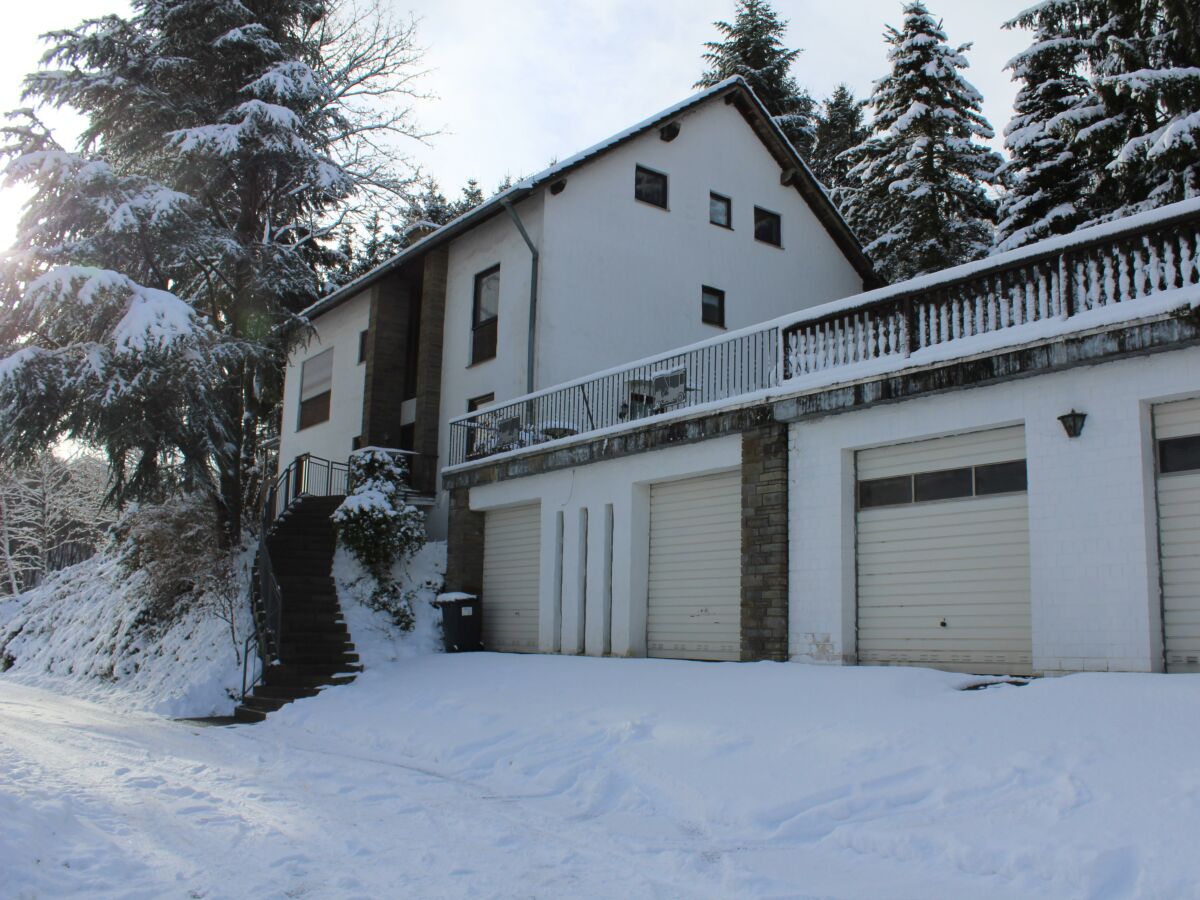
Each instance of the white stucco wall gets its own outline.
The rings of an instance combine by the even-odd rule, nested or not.
[[[680,134],[671,142],[661,141],[657,128],[571,173],[561,194],[545,196],[545,234],[539,302],[537,384],[540,388],[720,334],[722,329],[701,322],[701,285],[726,291],[726,327],[738,328],[861,291],[863,283],[795,188],[780,185],[780,167],[735,108],[717,100],[680,116]],[[640,164],[668,175],[669,210],[634,200],[635,167]],[[754,240],[753,214],[756,205],[782,216],[782,249]],[[709,191],[732,198],[732,230],[709,223]]]
[[[358,362],[360,333],[368,328],[372,288],[316,319],[312,340],[292,353],[286,371],[280,441],[280,468],[285,467],[297,456],[305,453],[337,461],[345,461],[352,449],[352,441],[362,432],[365,365]],[[301,367],[304,361],[333,347],[333,378],[329,419],[325,422],[298,430]]]
[[[1033,655],[1034,671],[1046,673],[1086,670],[1162,671],[1162,645],[1150,405],[1200,393],[1200,349],[1193,348],[892,404],[789,426],[790,566],[789,639],[792,659],[813,662],[851,662],[855,659],[854,451],[870,447],[1013,424],[1025,425],[1030,519]],[[1078,439],[1068,439],[1057,417],[1073,408],[1088,413],[1084,430]]]
[[[484,510],[536,501],[541,503],[539,648],[544,652],[603,654],[606,643],[617,656],[644,656],[646,651],[646,618],[649,557],[649,487],[654,483],[723,471],[741,465],[741,436],[736,435],[687,446],[660,450],[574,469],[471,488],[470,504],[473,509]],[[606,537],[606,507],[611,504],[613,516],[611,619],[605,611]],[[587,510],[586,578],[581,578],[581,510]],[[563,522],[560,548],[558,518]],[[586,582],[585,597],[578,589]]]

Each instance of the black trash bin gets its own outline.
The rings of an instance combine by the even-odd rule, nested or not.
[[[473,595],[457,593],[442,595],[437,599],[436,604],[442,611],[443,638],[445,653],[477,651],[482,650],[482,619],[480,599]]]

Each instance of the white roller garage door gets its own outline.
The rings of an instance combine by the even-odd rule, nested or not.
[[[1158,405],[1155,409],[1155,436],[1157,441],[1158,469],[1157,485],[1166,666],[1169,672],[1200,672],[1200,399]]]
[[[989,674],[1029,674],[1032,664],[1029,540],[1023,427],[1012,427],[861,451],[857,454],[858,506],[857,521],[858,659],[862,663],[919,665]]]
[[[486,650],[536,652],[538,648],[540,545],[540,504],[529,504],[515,507],[486,511],[485,516],[485,530],[483,588],[483,639]]]
[[[650,657],[713,660],[740,660],[741,552],[741,473],[737,471],[651,485],[650,550],[647,633],[647,652]]]

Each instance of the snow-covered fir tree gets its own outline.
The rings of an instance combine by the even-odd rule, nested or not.
[[[982,96],[960,73],[968,64],[963,55],[970,45],[952,48],[941,25],[921,2],[905,5],[903,27],[886,31],[892,72],[877,82],[869,102],[875,113],[872,136],[849,152],[851,188],[845,192],[845,211],[852,227],[868,242],[866,249],[881,275],[894,281],[948,267],[983,256],[992,245],[995,205],[986,188],[1002,160],[979,140],[993,137],[993,131],[981,112]]]
[[[802,50],[787,48],[783,40],[788,25],[765,0],[738,0],[733,22],[719,21],[713,23],[721,35],[721,40],[706,42],[702,59],[710,66],[694,86],[703,89],[737,74],[744,78],[804,159],[808,159],[814,138],[814,122],[815,102],[808,92],[799,86],[791,73],[791,67]]]
[[[1074,113],[1074,144],[1081,155],[1094,162],[1093,218],[1113,219],[1200,194],[1200,14],[1194,0],[1090,0],[1076,4],[1073,28],[1080,31],[1088,49],[1092,94]],[[1050,4],[1062,4],[1065,0],[1050,0]]]
[[[844,154],[867,139],[870,133],[864,122],[863,106],[846,84],[837,85],[831,96],[824,100],[816,114],[815,132],[813,149],[807,161],[814,174],[837,202],[841,191],[850,183],[848,176],[850,165]]]
[[[260,442],[277,402],[282,360],[297,331],[294,311],[315,300],[330,234],[369,197],[397,197],[408,189],[403,160],[381,138],[414,133],[407,105],[417,52],[411,23],[393,24],[368,7],[339,9],[318,0],[133,0],[131,16],[107,16],[49,36],[42,69],[26,80],[25,97],[34,103],[77,110],[88,123],[76,150],[60,146],[31,109],[18,113],[7,130],[7,183],[25,182],[34,190],[3,280],[7,294],[0,317],[0,459],[28,458],[66,437],[100,449],[112,468],[112,499],[159,498],[181,490],[209,495],[228,541],[236,542],[261,483]]]
[[[1027,28],[1035,34],[1033,44],[1006,65],[1021,86],[1015,99],[1013,116],[1005,130],[1005,147],[1010,157],[996,174],[1006,190],[1000,201],[995,250],[999,252],[1071,231],[1088,218],[1089,179],[1086,164],[1071,145],[1071,135],[1067,123],[1089,96],[1090,86],[1079,70],[1087,52],[1086,42],[1077,34],[1077,11],[1064,3],[1050,3],[1028,10],[1005,24],[1005,28]]]

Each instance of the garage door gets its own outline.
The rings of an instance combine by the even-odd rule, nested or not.
[[[1157,495],[1158,500],[1166,670],[1173,672],[1200,672],[1200,399],[1160,405],[1155,408],[1155,431],[1158,461]]]
[[[740,660],[741,552],[741,471],[735,471],[651,486],[650,549],[647,635],[647,652],[650,657],[713,660]]]
[[[483,582],[483,638],[486,649],[501,651],[536,652],[538,648],[540,544],[540,508],[539,503],[486,511]]]
[[[862,663],[917,665],[990,674],[1028,674],[1032,665],[1028,507],[1023,427],[1012,427],[867,450],[857,453],[857,521],[858,659]]]

